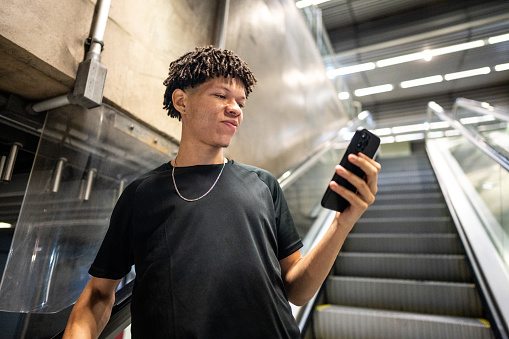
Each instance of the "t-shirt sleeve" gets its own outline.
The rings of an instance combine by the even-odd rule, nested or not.
[[[112,213],[108,230],[94,261],[89,270],[89,274],[96,277],[111,279],[121,279],[130,271],[133,264],[133,259],[131,251],[132,237],[131,217],[134,197],[137,185],[135,181],[126,188],[117,202]]]

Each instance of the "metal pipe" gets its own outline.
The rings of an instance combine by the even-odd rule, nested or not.
[[[67,159],[62,157],[58,160],[57,165],[55,169],[55,174],[54,174],[52,190],[53,194],[58,192],[61,180],[62,173],[64,166],[67,161]]]
[[[42,101],[33,105],[32,105],[31,109],[32,111],[37,113],[64,106],[69,104],[71,103],[69,99],[69,96],[73,93],[68,93],[68,94],[57,97]]]
[[[97,169],[93,168],[89,170],[87,177],[86,185],[84,194],[83,199],[84,201],[88,201],[90,197],[92,186],[95,175],[95,174],[97,171]]]
[[[6,160],[6,156],[4,155],[5,156],[1,156],[0,161],[0,181],[2,181],[2,176],[4,169]]]
[[[228,23],[230,0],[221,0],[219,4],[218,15],[217,25],[216,38],[216,47],[224,49],[226,44],[226,36]]]
[[[90,35],[91,43],[90,48],[86,55],[85,59],[94,59],[100,61],[102,49],[103,49],[103,41],[106,24],[108,19],[108,15],[111,4],[111,0],[98,0],[95,7],[94,14],[94,18],[92,24]]]
[[[76,77],[73,92],[54,98],[49,99],[32,105],[25,108],[28,112],[33,114],[60,107],[70,104],[77,104],[87,108],[99,106],[102,102],[103,91],[106,74],[106,68],[100,64],[101,54],[104,45],[103,41],[105,29],[111,4],[111,0],[97,0],[94,11],[89,38],[90,46],[84,60],[80,63]]]
[[[16,142],[11,146],[11,149],[5,165],[4,168],[2,175],[2,180],[5,181],[10,181],[12,178],[12,176],[16,159],[19,149],[23,147],[24,146],[20,143]]]

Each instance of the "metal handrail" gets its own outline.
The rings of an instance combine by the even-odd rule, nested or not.
[[[465,137],[477,147],[490,157],[506,170],[509,171],[509,159],[489,143],[480,134],[465,127],[457,120],[446,115],[443,108],[434,102],[429,102],[428,105],[427,112],[428,122],[432,122],[432,114],[437,115],[441,120],[449,122],[450,126],[460,132],[461,135]],[[463,107],[470,107],[466,101],[461,101],[454,104]],[[489,114],[493,115],[492,113],[482,112],[485,114]]]
[[[463,98],[457,98],[455,104],[453,108],[453,117],[458,107],[465,108],[480,114],[490,115],[500,120],[509,121],[509,109],[498,107],[496,108],[486,103],[482,103],[477,101]]]

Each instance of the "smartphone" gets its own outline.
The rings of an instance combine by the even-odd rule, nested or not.
[[[374,157],[380,144],[380,138],[365,129],[355,131],[355,133],[340,162],[340,165],[362,178],[363,178],[365,174],[359,167],[354,165],[348,161],[348,155],[352,153],[357,154],[361,152],[370,158]],[[325,208],[337,211],[342,213],[350,204],[348,201],[327,187],[327,189],[321,201],[321,205]],[[332,180],[345,187],[353,192],[356,192],[356,188],[345,179],[334,173]]]

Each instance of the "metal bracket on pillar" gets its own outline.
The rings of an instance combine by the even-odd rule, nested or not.
[[[22,143],[14,142],[16,143],[12,144],[10,152],[5,164],[3,167],[2,174],[2,178],[1,176],[2,181],[10,181],[12,178],[12,176],[16,159],[19,149],[23,147]]]

